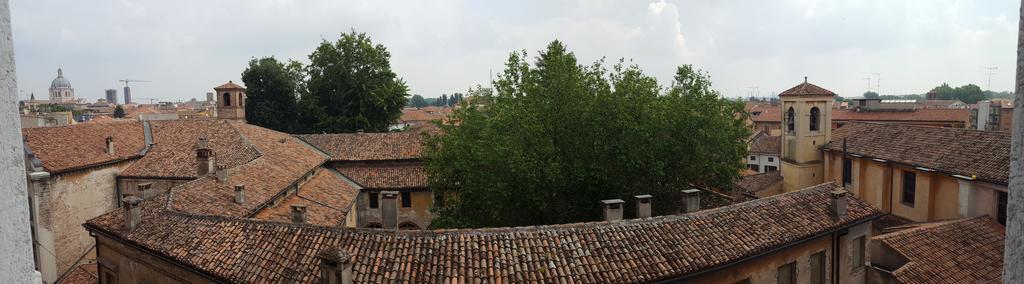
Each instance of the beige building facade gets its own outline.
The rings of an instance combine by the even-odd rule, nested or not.
[[[805,82],[779,94],[782,103],[783,129],[781,155],[781,167],[783,178],[783,190],[788,192],[820,184],[823,180],[823,162],[822,155],[818,148],[830,140],[831,130],[830,125],[833,101],[835,94],[830,91],[809,83]]]

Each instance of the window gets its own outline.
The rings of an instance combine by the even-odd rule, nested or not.
[[[403,208],[407,208],[411,207],[411,193],[407,191],[401,193],[401,199],[402,206]]]
[[[843,158],[842,167],[842,176],[844,186],[848,186],[852,185],[852,160],[848,158]]]
[[[774,166],[765,166],[765,172],[771,172],[778,171],[778,167]]]
[[[788,110],[786,115],[787,129],[788,132],[793,132],[795,128],[795,112],[794,110],[791,106]]]
[[[420,229],[419,226],[414,223],[410,222],[404,222],[398,225],[398,227],[399,230],[418,230]]]
[[[852,253],[853,257],[851,265],[855,269],[860,267],[864,265],[865,261],[865,236],[861,236],[854,239],[853,246],[853,251]]]
[[[997,217],[997,221],[1002,225],[1006,225],[1007,211],[1007,206],[1008,196],[1007,192],[999,191],[998,192]]]
[[[100,283],[107,284],[114,284],[118,283],[116,275],[113,271],[113,270],[103,265],[99,265],[100,271]]]
[[[820,251],[810,256],[810,272],[811,284],[825,284],[825,251]]]
[[[820,110],[816,107],[812,107],[810,111],[810,115],[809,128],[810,131],[819,131],[820,115]]]
[[[369,200],[369,208],[379,208],[379,199],[378,193],[370,193],[368,194]]]
[[[769,162],[774,162],[774,157],[768,157],[767,160]]]
[[[231,104],[231,98],[229,93],[224,93],[223,96],[223,105],[226,106],[230,106]]]
[[[761,172],[760,171],[759,165],[757,165],[751,164],[753,165],[748,165],[748,168],[753,171],[757,172]]]
[[[756,156],[751,156],[750,155],[749,160],[754,161],[756,160]]]
[[[777,283],[782,284],[796,284],[796,271],[795,262],[790,262],[778,268],[777,277]]]
[[[901,201],[908,206],[913,207],[915,203],[916,177],[916,173],[911,171],[905,171],[903,175]]]

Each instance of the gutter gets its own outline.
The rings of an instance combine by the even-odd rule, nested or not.
[[[662,280],[653,281],[652,283],[673,283],[682,282],[686,279],[726,269],[753,259],[780,251],[804,243],[809,240],[816,239],[822,237],[828,236],[840,231],[845,230],[851,227],[876,220],[885,215],[883,214],[875,214],[858,221],[839,227],[824,231],[806,238],[795,240],[780,246],[745,257],[738,260],[734,261],[714,267],[693,272],[680,276]]]

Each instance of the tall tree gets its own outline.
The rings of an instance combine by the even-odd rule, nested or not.
[[[419,108],[420,108],[424,107],[428,105],[427,101],[420,95],[413,95],[409,103],[412,107]]]
[[[972,84],[965,85],[954,88],[946,83],[945,83],[930,90],[937,93],[940,99],[956,99],[964,102],[970,104],[986,99],[985,93],[979,86]]]
[[[636,194],[651,194],[658,197],[654,210],[660,214],[677,212],[680,190],[695,185],[721,186],[730,184],[737,177],[746,153],[745,139],[750,133],[744,122],[742,104],[725,100],[712,90],[708,76],[689,66],[681,66],[671,87],[665,95],[655,79],[645,74],[638,66],[624,66],[621,62],[608,71],[601,61],[588,65],[579,65],[575,56],[559,40],[550,43],[531,66],[525,52],[512,54],[495,85],[496,92],[474,92],[473,104],[454,110],[451,123],[441,125],[443,134],[427,137],[425,156],[430,185],[437,196],[435,227],[515,226],[597,220],[600,215],[600,200],[615,198],[627,199]]]
[[[302,64],[295,61],[281,62],[272,57],[250,59],[249,66],[241,74],[242,79],[247,88],[245,105],[246,119],[248,123],[284,132],[296,133],[301,132],[302,128],[297,119],[298,110],[297,93],[303,79]]]
[[[1010,178],[1008,193],[1006,236],[1004,254],[1003,283],[1019,283],[1024,282],[1024,249],[1020,249],[1024,246],[1024,137],[1024,97],[1024,0],[1022,0],[1018,21],[1018,40],[1016,70],[1015,87],[1016,96],[1014,106],[1011,147]]]
[[[390,54],[383,45],[373,43],[367,34],[352,32],[342,35],[336,42],[323,41],[309,57],[307,93],[301,96],[301,105],[304,110],[302,120],[303,124],[309,127],[308,131],[317,133],[324,132],[332,133],[362,130],[373,132],[387,131],[390,124],[399,118],[402,107],[406,105],[408,89],[404,81],[393,72],[390,65]]]
[[[114,110],[113,113],[113,117],[116,118],[124,118],[126,114],[124,109],[121,105],[117,105]]]

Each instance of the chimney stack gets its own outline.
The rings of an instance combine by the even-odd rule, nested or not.
[[[293,223],[302,224],[302,223],[306,223],[306,206],[302,205],[292,205],[291,208],[292,215],[291,218]]]
[[[234,196],[234,202],[238,204],[243,204],[245,201],[245,186],[242,184],[236,184],[234,188],[235,195]]]
[[[352,274],[352,268],[353,264],[352,257],[349,253],[339,247],[331,247],[322,251],[317,255],[321,262],[321,284],[349,284],[353,283]]]
[[[213,150],[207,147],[207,142],[205,138],[200,138],[199,141],[198,147],[196,151],[196,158],[198,167],[197,170],[197,177],[203,177],[209,174],[215,170],[215,158]]]
[[[841,189],[837,189],[830,192],[831,200],[831,212],[834,218],[841,218],[847,216],[847,203],[848,205],[847,191]]]
[[[125,214],[124,218],[125,226],[129,231],[137,227],[141,222],[142,216],[141,207],[139,206],[142,201],[142,199],[133,195],[127,195],[122,199],[124,214]]]
[[[397,229],[397,209],[398,211],[397,202],[399,193],[396,191],[381,191],[380,194],[382,201],[380,208],[381,208],[382,227],[385,229]]]
[[[227,167],[226,165],[217,165],[216,168],[216,180],[220,183],[226,183],[228,182],[228,178]]]
[[[112,136],[107,136],[105,142],[106,140],[106,150],[107,154],[112,155],[114,155],[114,144]]]
[[[137,185],[138,196],[143,199],[147,198],[147,191],[152,187],[152,183],[141,183]]]
[[[690,213],[695,212],[700,210],[700,190],[694,189],[688,189],[682,191],[683,195],[683,203],[684,213]]]
[[[604,219],[607,221],[617,221],[622,220],[623,214],[623,210],[622,206],[624,201],[620,199],[611,199],[607,200],[602,200],[604,212]]]
[[[636,218],[646,218],[652,216],[652,205],[651,203],[652,199],[652,195],[640,195],[634,196],[636,200],[636,207],[637,205],[636,212]]]

